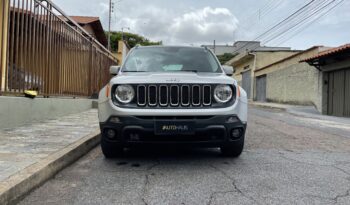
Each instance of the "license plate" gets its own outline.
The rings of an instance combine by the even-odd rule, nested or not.
[[[184,134],[194,134],[194,122],[188,121],[159,121],[155,122],[155,134],[162,135]]]

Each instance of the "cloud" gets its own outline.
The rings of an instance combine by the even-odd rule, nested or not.
[[[150,7],[145,9],[135,17],[122,17],[117,24],[130,27],[132,31],[142,34],[146,36],[150,36],[153,40],[161,40],[166,44],[198,44],[211,43],[214,39],[219,43],[227,43],[233,41],[233,32],[237,29],[238,21],[236,17],[226,8],[217,8],[207,7],[177,14],[168,9],[163,9],[155,7]]]
[[[261,1],[256,1],[238,0],[233,2],[232,0],[222,0],[218,1],[208,0],[149,0],[145,1],[137,0],[113,0],[115,3],[115,8],[112,17],[112,30],[121,30],[122,27],[130,27],[130,32],[141,34],[152,40],[163,40],[165,44],[192,44],[197,45],[211,43],[215,39],[217,43],[224,44],[228,43],[232,44],[234,40],[253,40],[260,34],[286,17],[297,10],[309,0],[291,1],[283,1],[279,7],[273,9],[268,6],[267,0]],[[349,14],[350,2],[345,0],[341,5],[336,8],[326,16],[320,19],[282,46],[290,46],[296,49],[302,49],[321,44],[335,46],[349,42],[350,22]],[[108,0],[56,0],[55,3],[64,11],[70,15],[99,16],[103,24],[104,29],[108,29]],[[261,9],[265,10],[260,19],[257,11]],[[269,46],[274,46],[279,45],[272,42]]]
[[[233,40],[233,32],[237,29],[238,21],[236,17],[226,8],[217,8],[205,7],[205,8],[184,14],[180,17],[174,19],[172,26],[170,27],[175,41],[180,41],[186,43],[190,43],[211,42],[216,39],[220,43],[229,42]]]

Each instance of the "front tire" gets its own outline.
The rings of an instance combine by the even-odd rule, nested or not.
[[[221,153],[226,157],[238,157],[242,154],[244,147],[244,137],[241,138],[241,139],[235,142],[231,142],[224,146],[220,147]]]
[[[105,141],[105,140],[102,139],[101,142],[101,146],[102,152],[107,159],[119,157],[123,155],[124,147],[120,145],[116,145]]]

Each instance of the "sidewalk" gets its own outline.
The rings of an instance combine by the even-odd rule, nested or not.
[[[98,144],[99,140],[99,127],[97,114],[97,110],[93,109],[82,113],[67,116],[56,119],[15,128],[13,129],[0,130],[0,204],[4,204],[11,203],[19,197],[42,183],[73,161]]]
[[[323,115],[313,106],[303,106],[284,104],[273,103],[261,102],[251,102],[253,101],[249,102],[250,105],[264,108],[277,109],[283,110],[291,114],[303,117],[310,118],[318,119],[322,120],[331,121],[348,124],[350,125],[350,118]]]

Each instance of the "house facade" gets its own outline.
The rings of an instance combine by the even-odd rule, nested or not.
[[[255,71],[272,63],[270,62],[275,62],[290,56],[299,52],[300,51],[286,50],[279,50],[275,48],[270,50],[265,48],[262,50],[246,51],[241,53],[225,64],[230,65],[235,68],[235,72],[233,77],[237,80],[239,85],[246,90],[249,99],[253,99],[255,95]]]
[[[305,62],[314,67],[314,69],[321,73],[321,80],[319,81],[320,87],[321,107],[320,111],[324,114],[329,115],[344,117],[350,117],[350,44],[348,44],[335,48],[326,50],[315,55],[309,58],[304,59],[300,62]]]
[[[314,105],[321,113],[322,107],[322,99],[321,94],[322,90],[320,84],[322,84],[322,73],[308,64],[300,61],[318,54],[318,53],[328,48],[321,46],[315,46],[303,51],[295,54],[255,70],[255,91],[254,100],[264,102],[264,101],[281,103],[305,105]]]
[[[88,33],[94,38],[98,40],[98,42],[102,44],[105,47],[107,47],[108,43],[108,39],[105,33],[101,22],[99,18],[100,17],[82,16],[70,16],[71,19],[77,23]]]

